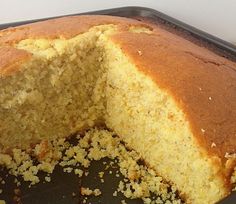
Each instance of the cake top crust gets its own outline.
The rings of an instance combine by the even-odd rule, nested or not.
[[[20,65],[25,62],[31,58],[31,54],[29,52],[22,50],[20,50],[10,46],[4,46],[0,47],[0,78],[3,76],[7,76],[11,74],[13,74],[18,70]]]
[[[0,31],[0,44],[13,44],[25,39],[31,38],[32,39],[44,38],[49,39],[62,38],[66,39],[71,38],[81,33],[88,31],[91,27],[100,25],[113,24],[118,26],[121,30],[125,30],[132,26],[140,26],[153,28],[147,24],[140,21],[135,20],[127,18],[109,16],[97,15],[83,15],[81,16],[72,16],[53,19],[48,20],[24,25],[10,28]]]
[[[224,162],[226,154],[232,154],[236,152],[236,64],[228,59],[219,56],[210,51],[191,42],[179,36],[173,34],[163,29],[150,24],[126,18],[94,15],[95,16],[77,16],[67,17],[40,22],[7,29],[0,31],[0,78],[14,73],[20,66],[23,63],[30,59],[31,54],[25,51],[14,48],[14,44],[25,39],[33,39],[44,38],[48,39],[63,38],[68,39],[86,31],[94,26],[110,24],[118,25],[119,31],[110,37],[112,41],[119,45],[124,53],[139,70],[150,77],[162,88],[168,92],[172,96],[183,111],[198,142],[208,152],[219,156]],[[141,26],[149,28],[153,32],[150,34],[129,32],[129,26]]]

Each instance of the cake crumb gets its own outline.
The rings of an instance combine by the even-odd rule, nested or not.
[[[72,167],[66,167],[68,168],[64,168],[63,171],[69,173],[71,173],[73,169]]]
[[[229,158],[227,159],[232,158],[236,158],[236,153],[230,153],[226,152],[225,157],[225,158]]]
[[[99,177],[102,178],[103,178],[104,174],[104,172],[99,172]]]
[[[117,192],[116,190],[113,194],[114,198],[115,197],[117,196]]]
[[[92,190],[91,190],[88,188],[81,187],[81,195],[91,195],[92,194]]]
[[[99,189],[95,189],[94,191],[94,195],[97,196],[101,195],[101,191]]]
[[[141,56],[142,55],[142,51],[140,50],[138,50],[138,54]]]
[[[97,196],[101,195],[101,191],[98,189],[92,190],[88,188],[81,187],[81,195],[89,196],[92,195]]]
[[[205,129],[201,128],[201,132],[204,133],[205,133]]]
[[[76,169],[75,168],[74,173],[80,177],[84,176],[83,175],[83,171],[80,169]]]
[[[50,182],[51,181],[51,177],[47,176],[45,177],[45,181]]]

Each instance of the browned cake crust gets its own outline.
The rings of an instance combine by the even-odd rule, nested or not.
[[[31,54],[26,51],[17,49],[13,47],[7,46],[2,46],[4,47],[0,47],[0,77],[5,76],[9,74],[14,73],[17,69],[18,71],[19,65],[20,65],[29,59],[30,59],[31,55]]]
[[[0,31],[0,44],[12,44],[24,39],[31,38],[47,38],[51,39],[56,38],[64,38],[68,39],[86,31],[93,26],[105,24],[113,24],[117,25],[122,29],[127,29],[131,26],[139,26],[152,27],[144,23],[131,19],[119,17],[106,16],[98,15],[100,16],[95,15],[91,16],[82,15],[84,16],[73,16],[55,19],[34,23],[16,27],[17,28],[10,28]]]
[[[122,49],[134,64],[143,72],[153,78],[158,84],[162,88],[169,92],[175,99],[184,112],[198,142],[210,154],[218,156],[221,160],[221,165],[227,165],[230,172],[233,166],[231,162],[226,162],[225,154],[236,153],[236,64],[211,52],[205,48],[196,45],[189,41],[168,32],[160,28],[137,21],[125,18],[102,16],[76,16],[74,17],[68,17],[41,22],[4,30],[0,34],[0,67],[1,75],[7,74],[9,70],[13,70],[8,68],[14,65],[14,71],[18,64],[28,59],[30,55],[24,51],[20,51],[13,48],[6,47],[27,38],[70,38],[78,34],[86,31],[92,26],[104,24],[117,24],[122,31],[113,36],[111,40],[120,45]],[[153,34],[137,33],[127,32],[130,25],[137,26],[146,26],[153,30]],[[141,51],[141,56],[138,52]]]

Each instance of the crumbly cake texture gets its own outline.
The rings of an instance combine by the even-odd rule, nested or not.
[[[39,144],[33,149],[33,153],[28,153],[19,149],[14,149],[14,153],[12,156],[6,155],[2,164],[9,169],[9,173],[17,177],[21,176],[26,181],[30,182],[30,186],[39,182],[38,172],[42,171],[49,174],[45,178],[46,182],[51,181],[50,174],[54,171],[55,165],[59,165],[63,167],[64,172],[71,173],[72,171],[80,177],[84,175],[86,176],[86,171],[82,170],[82,166],[88,168],[93,160],[98,160],[107,157],[118,163],[120,173],[124,176],[124,180],[121,180],[117,189],[112,196],[117,196],[118,191],[119,192],[123,193],[125,197],[132,199],[141,198],[145,204],[158,203],[171,203],[178,204],[182,203],[176,194],[176,189],[165,182],[161,177],[156,175],[155,171],[148,168],[144,165],[138,164],[141,157],[138,153],[133,150],[127,150],[121,139],[112,132],[107,130],[94,128],[86,132],[84,136],[78,135],[78,141],[76,144],[72,144],[62,139],[59,141],[52,141],[47,143],[43,142]],[[98,196],[103,193],[98,189],[93,190],[87,187],[81,187],[81,195],[86,196]],[[98,172],[102,183],[103,176],[105,172]],[[17,179],[16,182],[17,186],[22,185]],[[157,196],[153,200],[150,196],[151,194]],[[110,163],[105,167],[110,167]]]
[[[25,149],[42,141],[65,137],[76,132],[82,131],[98,124],[104,124],[122,138],[129,148],[133,149],[141,155],[145,162],[168,181],[178,188],[183,198],[190,203],[214,203],[229,194],[232,188],[233,174],[235,164],[236,138],[236,72],[235,63],[221,57],[180,37],[154,26],[137,21],[118,17],[100,16],[79,16],[62,18],[8,29],[0,32],[0,68],[1,72],[0,123],[0,141],[2,152],[11,152],[14,147]]]

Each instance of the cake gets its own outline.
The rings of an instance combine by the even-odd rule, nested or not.
[[[0,152],[10,154],[13,148],[29,149],[45,140],[51,140],[68,137],[75,133],[84,131],[101,124],[113,131],[122,139],[129,148],[138,152],[149,167],[178,189],[182,198],[188,203],[215,203],[230,194],[235,182],[236,150],[236,67],[235,63],[166,30],[151,24],[126,18],[107,16],[88,16],[65,17],[21,26],[0,31]]]

